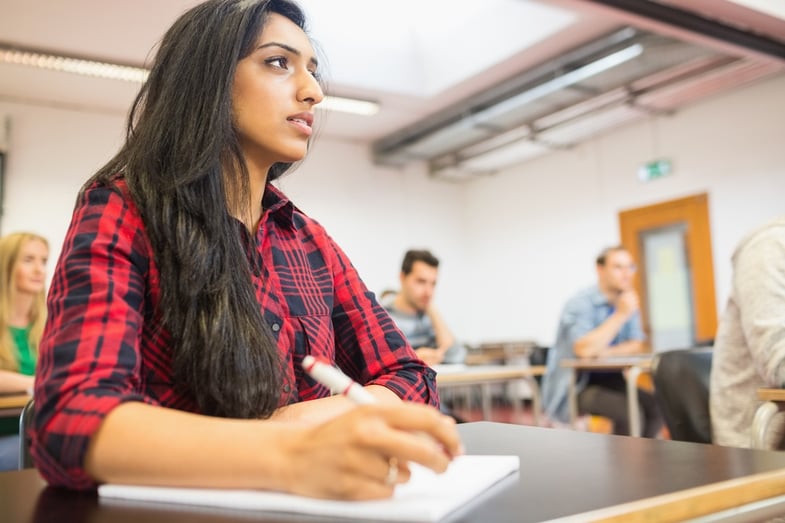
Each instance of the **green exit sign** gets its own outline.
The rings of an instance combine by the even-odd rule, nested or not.
[[[638,169],[638,176],[641,181],[649,181],[655,179],[664,177],[672,173],[672,163],[668,160],[662,159],[646,163]]]

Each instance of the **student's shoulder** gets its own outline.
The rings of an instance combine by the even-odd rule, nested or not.
[[[115,177],[108,180],[92,180],[82,188],[79,199],[79,203],[83,205],[106,205],[113,204],[123,206],[132,206],[132,199],[130,195],[130,191],[124,178],[122,177]]]
[[[567,302],[565,308],[591,308],[602,303],[605,300],[597,286],[591,286],[580,290],[571,296]]]
[[[126,181],[122,178],[114,178],[108,181],[94,181],[85,186],[80,193],[75,209],[75,215],[78,221],[86,224],[94,222],[99,229],[103,231],[111,229],[122,231],[131,236],[144,229],[142,218],[131,196]],[[113,223],[113,228],[106,224]]]
[[[733,258],[737,258],[742,253],[759,249],[764,248],[774,243],[785,244],[785,215],[777,218],[769,222],[759,226],[747,234],[739,241],[733,254]]]

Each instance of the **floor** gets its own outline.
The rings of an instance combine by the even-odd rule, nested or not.
[[[454,401],[451,411],[457,418],[464,422],[481,421],[489,421],[527,425],[535,425],[532,410],[531,402],[526,401],[523,410],[516,410],[509,401],[498,398],[494,398],[492,405],[491,418],[485,420],[478,402],[473,402],[468,406],[464,405],[459,401]],[[612,425],[609,419],[599,416],[585,416],[580,419],[576,429],[590,432],[612,434]],[[658,439],[670,439],[667,428],[663,428]],[[540,426],[553,426],[542,420]],[[559,428],[566,429],[571,427],[560,424]]]
[[[489,421],[527,425],[535,425],[531,402],[526,400],[523,410],[514,408],[510,402],[495,397],[492,404],[491,419],[483,419],[483,413],[477,401],[467,406],[461,401],[453,401],[451,411],[458,419],[465,422],[480,421]],[[606,418],[595,416],[587,416],[581,419],[578,430],[582,430],[600,433],[611,433],[612,427],[611,422]],[[541,417],[541,426],[551,426]],[[560,428],[569,428],[564,425]]]

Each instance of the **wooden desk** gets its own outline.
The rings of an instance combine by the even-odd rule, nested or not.
[[[639,437],[641,433],[639,406],[637,398],[637,381],[642,372],[650,372],[652,359],[650,355],[610,358],[601,359],[597,358],[573,359],[563,359],[560,363],[560,367],[572,369],[568,395],[571,421],[574,425],[578,417],[576,381],[578,371],[620,371],[626,379],[628,413],[629,419],[630,435]]]
[[[769,428],[770,423],[776,414],[785,409],[785,389],[777,388],[762,388],[758,390],[758,398],[763,402],[757,409],[754,416],[751,431],[751,448],[764,449],[766,446],[766,434]]]
[[[31,396],[24,394],[20,394],[18,395],[0,395],[0,417],[16,417],[20,415],[24,407],[31,398]]]
[[[521,473],[506,479],[449,519],[450,523],[521,523],[551,521],[594,521],[657,522],[682,521],[763,499],[771,500],[770,506],[756,509],[750,506],[734,510],[732,521],[759,521],[764,519],[762,511],[785,510],[774,504],[785,491],[785,453],[715,446],[694,443],[626,437],[498,423],[481,422],[458,425],[468,452],[479,454],[518,454],[521,460]],[[330,519],[241,511],[211,511],[197,508],[148,504],[100,504],[93,493],[82,494],[46,487],[34,469],[18,472],[0,473],[0,504],[3,523],[110,523],[143,521],[147,523],[244,523],[251,521],[290,523],[335,521]]]
[[[513,365],[438,365],[433,368],[437,371],[437,386],[441,389],[452,387],[470,385],[477,385],[481,386],[482,407],[483,417],[488,421],[491,417],[491,395],[490,386],[494,383],[504,382],[525,381],[532,390],[532,400],[533,416],[535,424],[539,425],[541,405],[539,387],[535,377],[543,375],[546,370],[545,366]],[[523,409],[523,399],[517,397],[513,404],[517,414]]]
[[[519,357],[524,357],[528,358],[537,345],[535,341],[525,341],[500,342],[492,343],[483,343],[478,346],[470,348],[464,362],[469,365],[479,365],[496,364],[513,363],[509,361]]]

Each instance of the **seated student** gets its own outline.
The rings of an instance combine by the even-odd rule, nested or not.
[[[560,367],[561,359],[621,356],[638,354],[644,351],[644,335],[641,329],[637,294],[632,286],[632,276],[636,268],[630,253],[621,246],[605,248],[596,259],[597,284],[578,293],[567,302],[560,318],[556,342],[548,353],[546,373],[543,382],[543,399],[545,412],[552,420],[565,423],[569,421],[568,389],[571,370]],[[629,435],[626,383],[620,372],[591,372],[581,374],[577,383],[579,412],[607,417],[612,420],[614,434]],[[642,433],[645,437],[656,437],[664,423],[653,394],[638,390],[638,398],[643,416]]]
[[[152,69],[131,111],[128,136],[121,150],[82,187],[56,269],[48,302],[50,314],[41,344],[32,454],[40,473],[50,484],[86,490],[102,482],[136,484],[267,489],[318,497],[360,499],[390,497],[396,484],[408,480],[410,460],[441,472],[462,448],[453,421],[439,412],[433,372],[416,355],[339,248],[320,225],[299,209],[270,183],[307,154],[315,107],[323,98],[317,65],[302,11],[289,0],[209,0],[190,9],[177,20],[161,41]],[[308,353],[335,363],[377,399],[379,404],[357,407],[311,379],[300,366]],[[437,442],[421,438],[413,432],[425,432]]]
[[[19,232],[6,235],[0,241],[0,393],[32,392],[37,351],[46,318],[45,297],[46,265],[49,253],[47,240],[33,233]],[[0,422],[0,470],[13,470],[19,467],[19,418],[2,418]]]
[[[750,430],[755,412],[760,403],[756,395],[760,387],[785,388],[785,214],[749,233],[737,246],[732,256],[733,274],[729,298],[720,322],[714,345],[710,386],[710,403],[713,443],[727,446],[750,447]],[[773,420],[769,430],[770,438],[767,443],[770,448],[785,449],[785,419],[780,415]]]
[[[456,341],[432,301],[433,294],[437,283],[439,260],[427,250],[410,250],[405,253],[400,274],[400,291],[396,293],[385,292],[382,298],[382,302],[419,357],[430,365],[445,363],[462,363],[466,356],[466,348]]]

